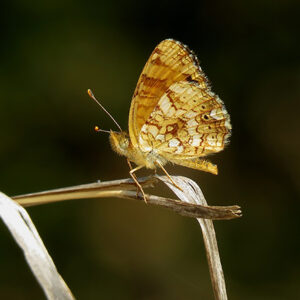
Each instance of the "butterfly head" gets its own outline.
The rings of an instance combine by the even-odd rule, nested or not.
[[[123,131],[120,132],[110,131],[110,142],[112,147],[114,151],[122,155],[126,155],[128,152],[128,150],[130,143],[129,137],[127,133]]]

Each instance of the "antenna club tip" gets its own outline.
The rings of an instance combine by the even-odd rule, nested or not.
[[[93,97],[94,96],[90,88],[89,90],[88,88],[87,92],[90,97]]]
[[[96,132],[99,132],[100,129],[99,126],[95,126],[94,129]]]

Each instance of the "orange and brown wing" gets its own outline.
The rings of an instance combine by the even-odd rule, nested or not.
[[[170,39],[168,39],[163,41],[154,49],[143,70],[138,81],[133,97],[130,109],[129,118],[129,133],[131,141],[134,146],[138,146],[139,135],[142,127],[146,122],[150,115],[162,96],[173,83],[184,80],[188,80],[192,82],[196,82],[202,89],[206,89],[208,86],[207,80],[199,65],[196,57],[188,48],[188,47],[177,41]]]
[[[177,82],[170,86],[163,95],[145,123],[142,127],[139,137],[139,144],[142,151],[150,151],[153,149],[160,155],[170,161],[175,160],[187,160],[208,155],[223,150],[225,145],[228,141],[231,130],[230,118],[221,99],[208,89],[203,89],[198,83],[186,81]]]

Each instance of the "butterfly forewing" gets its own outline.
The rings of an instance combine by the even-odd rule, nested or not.
[[[203,89],[208,88],[207,80],[199,65],[196,57],[185,45],[171,39],[163,41],[155,48],[147,62],[141,74],[136,87],[131,105],[129,117],[129,132],[131,140],[134,146],[138,146],[139,141],[138,141],[141,129],[158,103],[160,99],[170,86],[175,83],[180,81],[187,80],[191,82],[195,82]]]

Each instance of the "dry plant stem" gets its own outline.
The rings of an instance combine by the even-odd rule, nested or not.
[[[87,198],[94,198],[117,197],[120,193],[120,191],[134,190],[136,187],[135,182],[130,179],[124,179],[120,180],[101,182],[101,181],[93,183],[74,186],[56,189],[40,192],[21,195],[11,197],[24,207],[34,206],[48,203]],[[140,178],[139,180],[141,185],[145,187],[153,186],[157,179],[153,177],[149,177],[145,178]]]
[[[68,287],[61,276],[58,272],[55,265],[46,248],[26,210],[18,205],[10,198],[0,192],[0,217],[9,230],[15,241],[22,250],[25,258],[33,274],[39,283],[45,294],[48,299],[56,299],[73,300],[75,299]]]
[[[38,205],[68,200],[92,198],[101,198],[114,197],[138,200],[144,200],[144,198],[136,194],[136,186],[133,180],[129,179],[124,179],[120,180],[93,183],[58,189],[12,197],[16,201],[22,206],[25,207]],[[205,218],[219,220],[231,219],[240,217],[240,206],[206,206],[187,203],[177,200],[146,194],[147,204],[159,206],[172,210],[180,215],[197,218]],[[151,186],[158,180],[153,177],[147,177],[138,179],[143,188]]]
[[[212,220],[205,219],[201,218],[197,218],[202,230],[203,236],[209,268],[210,274],[214,295],[216,300],[227,300],[226,286],[219,253],[218,248],[215,231],[214,229]],[[177,189],[168,181],[167,177],[162,177],[162,175],[159,179],[164,181],[173,191],[181,200],[190,203],[195,203],[204,205],[208,205],[201,190],[197,184],[191,180],[185,177],[179,176],[175,176],[174,179],[178,185],[180,185],[184,193]]]

